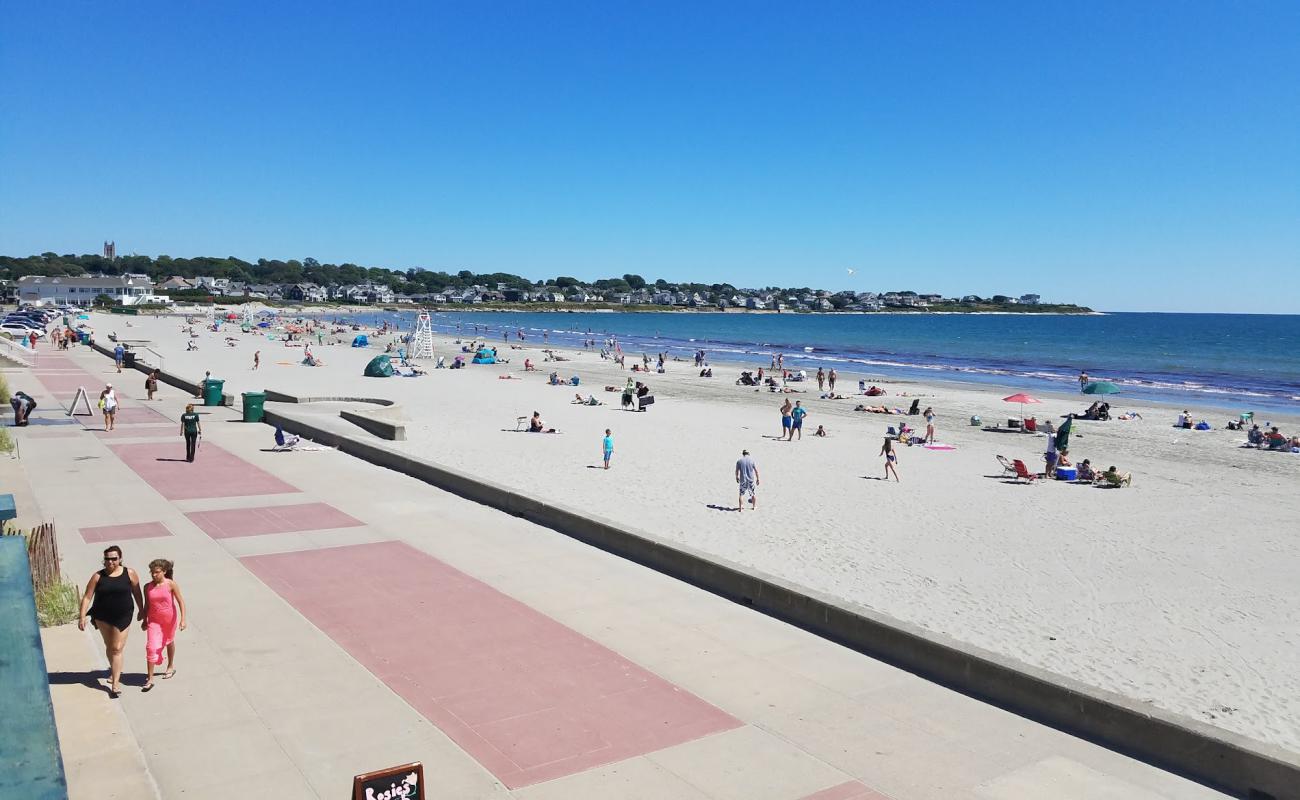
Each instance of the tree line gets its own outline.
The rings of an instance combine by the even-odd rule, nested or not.
[[[644,288],[719,294],[737,291],[731,284],[673,284],[660,279],[650,283],[638,275],[632,274],[586,282],[567,276],[535,281],[510,273],[477,273],[467,270],[452,272],[413,268],[401,271],[378,267],[363,267],[350,263],[337,264],[323,263],[310,257],[299,260],[260,259],[250,262],[232,256],[224,257],[173,258],[165,254],[155,257],[132,255],[111,259],[95,254],[73,255],[47,252],[27,257],[0,256],[0,279],[16,280],[26,275],[77,276],[85,273],[109,275],[145,274],[157,284],[173,276],[188,278],[207,276],[252,284],[273,284],[314,283],[324,286],[358,284],[368,281],[407,294],[463,289],[478,285],[495,289],[499,285],[507,288],[530,289],[554,286],[563,290],[588,285],[600,291],[630,292]]]

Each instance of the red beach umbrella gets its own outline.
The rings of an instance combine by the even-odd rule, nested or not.
[[[1024,418],[1024,404],[1038,404],[1043,401],[1024,393],[1017,393],[1002,399],[1006,402],[1018,403],[1021,406],[1020,411],[1022,422]]]

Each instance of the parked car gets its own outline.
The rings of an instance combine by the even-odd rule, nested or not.
[[[46,332],[42,329],[38,329],[29,327],[20,323],[6,322],[0,325],[0,332],[9,334],[15,338],[23,338],[28,336],[32,333],[35,333],[42,338]]]

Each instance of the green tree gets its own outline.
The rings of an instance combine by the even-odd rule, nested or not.
[[[636,290],[642,289],[646,286],[646,282],[643,277],[635,274],[624,274],[623,279],[631,289]]]

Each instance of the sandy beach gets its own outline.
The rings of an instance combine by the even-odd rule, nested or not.
[[[1171,426],[1180,408],[1110,398],[1113,413],[1137,410],[1143,420],[1074,423],[1071,458],[1134,474],[1133,487],[1111,491],[1057,481],[1018,486],[1004,477],[995,455],[1017,458],[1041,471],[1044,436],[985,432],[968,424],[970,415],[1004,423],[1021,410],[1000,400],[1008,391],[953,383],[913,383],[841,372],[837,389],[850,399],[822,400],[812,380],[796,398],[809,408],[802,441],[780,442],[782,396],[734,384],[741,368],[711,360],[716,378],[699,378],[692,361],[669,362],[667,375],[630,373],[593,352],[557,351],[570,361],[545,362],[541,342],[510,350],[493,341],[510,363],[439,371],[417,378],[365,379],[361,369],[392,337],[372,337],[370,349],[312,345],[324,366],[302,367],[302,349],[230,327],[218,334],[196,326],[198,351],[188,352],[180,318],[95,315],[90,320],[102,345],[113,331],[125,340],[143,340],[164,359],[167,371],[196,379],[209,369],[232,393],[269,388],[298,394],[384,397],[399,403],[409,439],[390,446],[639,528],[1053,672],[1272,744],[1300,752],[1300,580],[1300,559],[1292,542],[1300,455],[1243,449],[1244,434],[1222,429],[1229,415],[1221,410],[1191,408],[1216,428],[1202,433]],[[905,421],[924,432],[924,419],[853,412],[858,402],[907,408],[916,396],[936,410],[937,440],[955,449],[899,448],[899,482],[884,481],[880,449],[886,427]],[[756,512],[737,513],[733,464],[746,447],[762,472]],[[616,391],[630,377],[647,380],[657,401],[645,414],[622,411]],[[1025,410],[1041,420],[1083,410],[1092,398],[1057,394]],[[516,433],[517,418],[537,412],[559,435]],[[605,428],[616,440],[611,470],[599,469]],[[855,393],[863,377],[889,391],[885,397],[865,398]],[[581,386],[548,386],[550,370],[581,378]],[[461,347],[440,336],[434,351],[451,361]],[[1286,435],[1300,433],[1300,417],[1273,417]],[[596,407],[573,404],[575,391],[603,402]],[[143,382],[140,372],[125,372],[121,382]],[[525,374],[523,359],[532,358],[539,371]],[[261,350],[261,368],[252,371],[253,352]],[[830,436],[811,436],[820,423]]]

